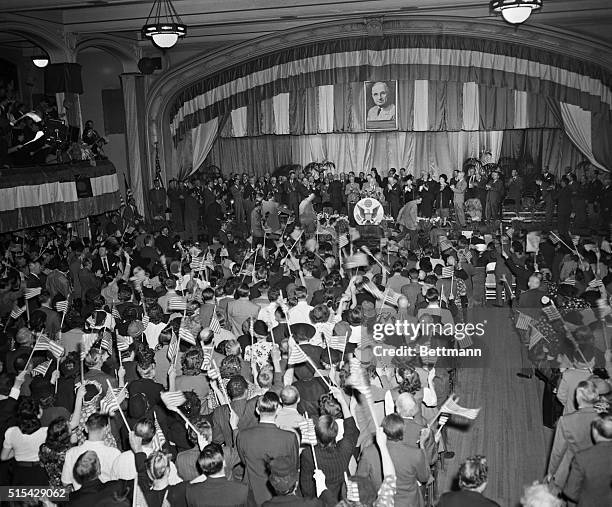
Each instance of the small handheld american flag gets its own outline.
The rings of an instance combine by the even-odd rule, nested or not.
[[[98,338],[98,336],[95,332],[91,334],[83,334],[80,346],[80,357],[83,361],[87,355]]]
[[[64,352],[64,348],[59,344],[51,340],[47,336],[42,335],[38,339],[34,347],[33,351],[39,351],[46,350],[52,353],[54,357],[58,358],[62,356]]]
[[[52,360],[50,359],[40,364],[32,370],[32,375],[38,375],[45,376],[51,364]]]
[[[444,266],[442,269],[441,277],[444,278],[450,278],[453,276],[454,270],[454,266]]]
[[[115,411],[119,410],[119,405],[117,401],[121,393],[124,388],[113,388],[115,389],[108,388],[105,396],[101,399],[100,404],[100,412],[103,414],[113,415]]]
[[[26,288],[25,291],[24,296],[26,300],[28,300],[40,295],[42,291],[42,287],[36,287],[34,288]]]
[[[152,442],[152,446],[154,450],[162,450],[162,449],[166,442],[165,436],[159,424],[155,411],[154,413],[155,435]]]
[[[68,307],[68,301],[66,300],[62,300],[64,301],[60,301],[56,302],[55,307],[58,312],[64,313],[67,311]]]
[[[361,267],[368,267],[369,263],[367,255],[364,253],[358,252],[351,256],[349,256],[345,259],[344,268],[347,269],[353,269]]]
[[[176,360],[176,355],[178,354],[179,348],[179,340],[175,333],[173,332],[172,331],[172,336],[169,345],[167,353],[167,358],[173,365]]]
[[[212,347],[214,346],[204,346],[202,347],[203,357],[203,361],[201,366],[201,370],[203,371],[207,371],[210,367],[214,348]]]
[[[317,441],[315,429],[313,420],[309,418],[302,421],[301,420],[298,424],[302,438],[301,439],[302,444],[307,444],[312,446],[317,445]]]
[[[455,394],[451,394],[451,395],[444,403],[440,409],[440,413],[443,413],[460,416],[468,419],[473,420],[479,415],[480,408],[476,409],[472,409],[461,407],[457,402],[459,398]]]
[[[360,501],[359,488],[358,483],[350,480],[345,471],[345,480],[347,491],[347,501],[361,503]]]
[[[555,305],[550,305],[548,306],[544,306],[542,309],[543,313],[547,316],[548,320],[552,322],[553,321],[560,320],[562,319],[561,315]]]
[[[537,329],[533,327],[531,332],[529,345],[529,349],[532,349],[540,341],[545,338],[543,334]]]
[[[179,339],[186,342],[191,344],[192,345],[196,345],[196,340],[194,336],[190,330],[184,327],[180,327],[179,330]]]
[[[168,409],[171,410],[177,409],[187,401],[182,391],[169,391],[167,392],[162,392],[160,396],[163,402]]]
[[[301,348],[295,341],[290,339],[289,344],[289,349],[290,349],[289,353],[288,364],[291,365],[306,362],[308,358]]]
[[[222,329],[219,321],[217,317],[216,312],[213,312],[210,323],[210,329],[215,333],[220,333]]]
[[[344,351],[346,347],[347,339],[347,335],[340,336],[334,335],[330,337],[328,344],[330,348],[341,351]]]
[[[190,268],[194,271],[202,271],[204,268],[205,259],[202,257],[193,258],[190,264]]]
[[[112,341],[112,337],[110,333],[106,332],[104,332],[101,339],[100,348],[105,350],[112,354],[113,348]]]
[[[168,306],[169,310],[176,311],[185,311],[187,307],[187,303],[185,299],[179,296],[174,296],[169,299]]]
[[[142,322],[144,330],[147,328],[150,322],[150,319],[148,315],[145,315],[144,317],[143,315]]]
[[[20,308],[16,307],[11,311],[10,317],[16,320],[18,318],[26,311],[26,307],[24,304],[24,306]]]
[[[340,249],[344,248],[349,245],[349,240],[346,234],[342,234],[338,239],[338,245]]]
[[[529,329],[529,327],[533,319],[529,316],[525,314],[521,313],[519,313],[519,315],[517,319],[515,324],[517,329],[525,330]]]
[[[128,336],[123,336],[118,334],[117,337],[117,349],[121,352],[128,351],[129,347],[133,342],[132,338]]]

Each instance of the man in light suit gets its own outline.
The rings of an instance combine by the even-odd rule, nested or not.
[[[468,187],[467,181],[465,179],[465,175],[463,171],[459,171],[457,177],[457,183],[450,187],[454,194],[453,197],[453,201],[457,220],[460,226],[465,226],[466,224],[464,209],[465,193]]]
[[[598,505],[612,505],[612,414],[605,413],[591,423],[591,431],[595,446],[577,453],[572,462],[569,477],[564,490],[566,496],[577,503],[577,507],[584,507]]]
[[[230,300],[227,306],[227,312],[226,317],[231,326],[231,331],[236,336],[242,335],[242,324],[250,317],[256,319],[259,313],[260,307],[249,300],[250,290],[247,284],[244,283],[237,288],[236,292],[238,299],[234,300]]]
[[[579,452],[591,448],[593,444],[591,438],[591,424],[598,416],[593,404],[599,399],[597,388],[591,380],[579,382],[576,392],[576,399],[579,409],[575,412],[562,416],[558,421],[548,467],[548,476],[554,478],[555,483],[561,488],[565,486],[568,476],[570,464],[575,455]]]
[[[276,458],[287,457],[294,466],[294,470],[298,470],[298,459],[299,445],[295,434],[278,428],[275,423],[276,415],[280,406],[280,401],[278,395],[272,392],[267,392],[258,400],[257,409],[260,419],[259,424],[251,428],[245,429],[238,434],[237,443],[238,454],[245,466],[244,481],[248,483],[253,492],[256,504],[260,505],[273,497],[268,485],[268,468],[270,461]]]

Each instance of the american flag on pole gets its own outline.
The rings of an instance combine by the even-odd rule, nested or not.
[[[346,234],[342,234],[338,239],[338,245],[340,249],[344,248],[349,245],[349,240],[347,235]]]
[[[525,330],[529,329],[529,325],[530,326],[533,319],[529,316],[525,314],[519,312],[519,315],[516,321],[515,325],[517,329]]]
[[[51,352],[53,356],[57,358],[61,357],[64,352],[64,348],[59,344],[49,339],[47,336],[41,335],[38,339],[32,351],[41,351],[45,350]]]
[[[451,395],[444,403],[440,409],[440,413],[443,413],[460,416],[468,419],[473,420],[479,415],[480,408],[476,409],[472,409],[461,407],[457,402],[458,398],[455,394],[451,394]]]
[[[588,287],[590,288],[597,289],[603,286],[603,281],[600,279],[595,278],[588,283]]]
[[[531,335],[530,336],[529,349],[531,349],[541,340],[545,338],[543,334],[536,328],[532,327]]]
[[[115,389],[108,388],[105,396],[101,399],[100,404],[100,412],[103,414],[113,415],[113,413],[119,409],[118,399],[120,395],[124,388],[113,388]]]
[[[168,302],[168,309],[174,311],[185,311],[187,307],[187,303],[185,299],[183,297],[179,296],[172,296]]]
[[[98,338],[98,333],[93,333],[89,334],[85,333],[82,336],[80,347],[80,354],[81,360],[84,360],[87,355],[94,344]]]
[[[133,342],[132,338],[128,336],[124,336],[117,334],[117,349],[121,352],[128,351],[129,347]]]
[[[148,326],[150,322],[150,319],[148,315],[144,315],[142,319],[142,323],[145,331]]]
[[[108,332],[104,332],[102,336],[100,344],[100,348],[105,350],[112,354],[113,349],[112,340],[112,335]]]
[[[559,239],[557,235],[554,233],[552,231],[549,237],[550,241],[555,245],[559,243]]]
[[[66,300],[62,300],[64,301],[60,301],[56,302],[55,307],[58,312],[64,313],[67,311],[68,307],[68,301]]]
[[[220,323],[218,319],[215,311],[213,311],[209,327],[214,333],[220,333],[222,329]]]
[[[52,360],[50,359],[40,364],[32,370],[32,375],[38,375],[45,376],[51,364]]]
[[[157,416],[156,416],[155,411],[153,414],[154,418],[155,430],[155,434],[152,442],[152,446],[154,450],[162,450],[162,449],[166,442],[165,436],[158,422]]]
[[[309,418],[298,423],[301,435],[301,440],[302,444],[308,444],[313,446],[317,444],[316,434],[313,420]]]
[[[351,256],[346,257],[344,265],[344,269],[353,269],[361,267],[368,267],[369,265],[368,256],[364,253],[358,252]]]
[[[569,285],[574,286],[576,285],[576,280],[573,278],[567,278],[567,279],[561,282],[561,284],[565,285]]]
[[[176,409],[185,403],[186,399],[182,391],[170,391],[166,392],[162,392],[160,396],[163,402],[167,408],[171,410]]]
[[[347,492],[347,501],[352,502],[361,503],[359,492],[359,486],[357,482],[350,480],[345,471],[345,480]]]
[[[550,306],[544,306],[542,309],[543,313],[545,314],[549,321],[553,322],[551,321],[561,320],[562,318],[557,308],[553,305],[548,305]]]
[[[578,235],[572,235],[572,237],[571,237],[573,245],[576,246],[578,245],[580,240],[580,236]]]
[[[179,351],[179,340],[173,330],[172,334],[171,341],[170,341],[167,353],[167,357],[169,361],[173,364],[174,364],[177,355]]]
[[[36,287],[32,288],[26,288],[25,291],[24,296],[26,300],[28,300],[35,297],[40,295],[42,291],[42,287]]]
[[[201,366],[201,370],[204,371],[208,371],[211,365],[212,357],[214,348],[212,347],[214,346],[202,346],[203,356],[203,361]]]
[[[450,278],[453,276],[454,270],[454,266],[444,266],[442,269],[441,277],[444,278]]]
[[[117,308],[113,307],[111,311],[111,315],[116,319],[121,319],[121,317],[119,311],[118,312]]]
[[[190,330],[186,328],[181,326],[179,329],[179,339],[186,342],[191,344],[192,345],[196,345],[196,340],[193,334]]]
[[[347,335],[340,336],[334,335],[332,336],[331,336],[328,342],[329,347],[333,349],[338,350],[343,352],[345,350],[347,341]]]
[[[294,340],[290,339],[289,344],[289,348],[290,350],[288,360],[288,364],[290,365],[302,363],[307,361],[308,359],[307,355],[303,351],[299,345]]]
[[[204,268],[205,259],[202,257],[195,257],[197,258],[193,258],[190,264],[190,268],[194,271],[202,271]]]
[[[11,312],[10,317],[16,320],[18,318],[26,311],[26,307],[25,304],[22,308],[16,307],[15,306]]]
[[[456,338],[457,345],[458,344],[461,349],[465,349],[470,347],[473,346],[473,342],[470,335],[466,333],[465,333],[462,339]]]

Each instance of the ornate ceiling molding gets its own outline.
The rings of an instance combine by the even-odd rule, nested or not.
[[[135,45],[128,44],[124,41],[110,35],[96,35],[92,36],[80,36],[75,48],[76,53],[88,48],[94,48],[104,50],[119,60],[122,66],[123,73],[130,73],[139,72],[138,67],[138,55],[140,50]]]

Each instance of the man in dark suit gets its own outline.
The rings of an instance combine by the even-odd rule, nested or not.
[[[51,308],[51,298],[50,293],[44,289],[39,297],[41,303],[41,307],[31,314],[33,318],[36,313],[42,313],[45,317],[45,326],[44,330],[48,337],[55,338],[56,334],[60,331],[61,318],[59,313],[55,309]]]
[[[565,175],[560,182],[561,187],[558,192],[557,196],[558,200],[557,214],[558,216],[558,229],[562,238],[568,238],[569,232],[571,214],[573,210],[572,199],[572,189],[570,188],[568,179]]]
[[[576,503],[578,507],[585,507],[597,505],[612,505],[612,413],[603,413],[591,423],[591,433],[595,446],[577,453],[572,462],[569,477],[564,490],[564,494]]]
[[[488,472],[488,468],[486,458],[482,456],[471,456],[461,465],[459,473],[459,483],[460,491],[448,492],[442,495],[437,507],[461,507],[465,506],[476,507],[499,507],[499,504],[485,497],[482,493],[487,486]]]
[[[398,215],[401,207],[400,202],[400,197],[401,191],[399,186],[395,178],[390,175],[387,179],[387,184],[383,192],[384,192],[385,198],[388,204],[389,210],[390,215],[395,219]]]
[[[281,505],[295,507],[323,507],[324,503],[322,500],[315,498],[305,498],[296,495],[299,475],[290,459],[286,457],[282,457],[271,460],[270,466],[270,485],[274,488],[275,495],[273,498],[265,502],[262,507],[271,507]]]
[[[239,507],[247,507],[256,506],[252,491],[248,485],[229,480],[225,477],[225,467],[223,450],[220,445],[213,443],[204,447],[198,459],[198,465],[204,474],[186,486],[185,496],[187,507],[222,507],[226,506]]]
[[[299,445],[295,434],[278,428],[275,423],[276,415],[280,405],[279,396],[272,392],[267,392],[258,400],[257,409],[260,419],[259,424],[253,427],[240,432],[237,439],[237,447],[238,453],[245,467],[244,481],[248,483],[253,491],[256,503],[260,505],[273,497],[268,487],[268,466],[271,460],[281,457],[287,457],[293,465],[294,469],[298,470],[298,457]]]
[[[69,498],[69,505],[76,507],[90,507],[105,498],[120,494],[124,489],[123,481],[109,481],[105,483],[101,482],[99,478],[100,474],[100,461],[95,451],[90,450],[85,452],[76,460],[73,471],[74,478],[81,486],[81,488],[70,493]]]
[[[212,442],[221,445],[231,447],[235,447],[234,425],[239,432],[257,425],[257,418],[256,411],[258,396],[247,400],[247,394],[248,384],[242,376],[237,375],[230,378],[226,387],[226,390],[230,399],[230,407],[226,404],[215,408],[212,417],[213,427]],[[235,417],[237,421],[231,420]]]
[[[109,252],[108,251],[106,246],[100,246],[98,250],[98,254],[93,258],[92,263],[92,270],[95,275],[99,270],[102,275],[109,273],[115,275],[120,266],[120,262],[119,258]]]

